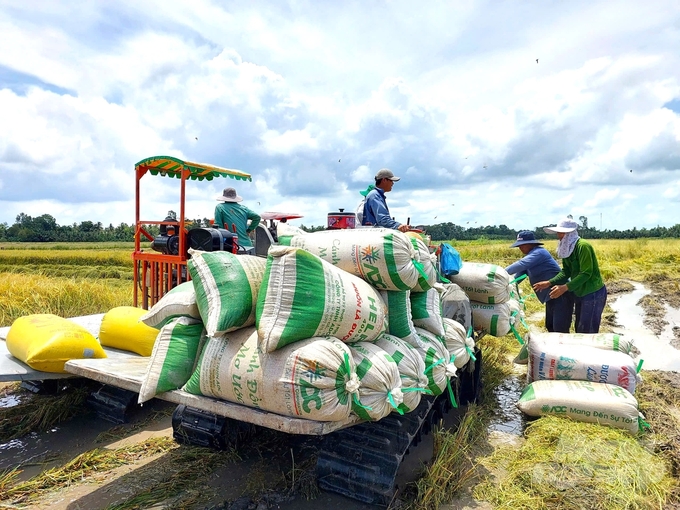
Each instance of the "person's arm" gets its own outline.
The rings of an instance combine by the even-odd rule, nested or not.
[[[579,273],[572,278],[566,285],[569,290],[575,287],[577,288],[583,285],[592,278],[593,274],[594,260],[594,250],[591,248],[589,249],[578,244],[575,249],[577,257],[579,261]]]
[[[250,221],[251,220],[250,224],[247,229],[247,232],[251,232],[255,230],[259,224],[261,220],[261,216],[256,213],[248,208],[247,211],[247,217]]]
[[[222,212],[222,208],[218,205],[215,209],[214,214],[214,226],[217,228],[223,229],[227,228],[224,224],[224,219],[225,219]]]
[[[508,274],[515,275],[515,277],[519,277],[527,273],[528,269],[535,263],[535,257],[532,257],[533,251],[514,263],[506,267],[505,269]]]
[[[402,225],[398,222],[392,219],[386,206],[385,202],[381,198],[379,194],[370,195],[367,199],[367,207],[369,207],[376,221],[377,226],[394,229],[399,229]]]

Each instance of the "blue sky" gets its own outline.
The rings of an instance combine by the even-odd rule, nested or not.
[[[236,185],[246,204],[257,211],[284,211],[304,214],[304,225],[325,225],[327,212],[354,209],[375,172],[387,166],[402,178],[387,197],[391,212],[402,223],[431,224],[449,221],[463,226],[502,225],[518,230],[553,223],[565,215],[588,216],[591,227],[617,229],[670,226],[680,222],[680,12],[677,1],[460,1],[454,2],[360,1],[220,2],[136,1],[48,2],[0,0],[0,144],[0,222],[13,223],[17,214],[52,214],[60,225],[88,220],[114,224],[134,222],[134,164],[145,157],[164,154],[250,172],[254,182]],[[150,177],[143,179],[143,219],[162,219],[168,209],[178,210],[177,181]],[[217,193],[235,182],[190,183],[187,201],[188,217],[212,217]]]

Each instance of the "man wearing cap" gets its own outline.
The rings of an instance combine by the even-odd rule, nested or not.
[[[404,232],[410,230],[410,226],[396,221],[391,217],[386,202],[385,193],[390,192],[395,182],[400,180],[400,177],[396,177],[390,169],[382,168],[375,176],[375,188],[368,192],[364,206],[362,221],[362,225],[395,229]]]
[[[563,268],[558,274],[549,279],[535,283],[532,288],[537,291],[550,288],[549,297],[556,298],[568,291],[574,292],[575,312],[575,333],[598,333],[601,321],[601,316],[605,306],[607,297],[607,290],[600,273],[597,259],[593,248],[591,244],[580,238],[577,231],[578,224],[570,217],[559,221],[555,227],[544,227],[545,233],[556,234],[559,240],[556,257],[562,259]]]
[[[552,278],[560,272],[560,267],[549,252],[543,247],[543,243],[536,239],[533,231],[523,230],[518,233],[516,242],[510,247],[518,247],[525,257],[505,268],[507,272],[518,277],[527,274],[531,285]],[[574,305],[572,292],[566,292],[556,298],[550,298],[548,288],[535,293],[541,303],[545,304],[545,326],[548,332],[569,333],[572,320]]]
[[[216,199],[221,202],[215,207],[214,218],[215,226],[226,229],[238,236],[238,245],[245,248],[246,252],[251,254],[255,251],[252,242],[248,234],[256,229],[260,222],[261,217],[247,207],[238,203],[244,200],[236,192],[235,188],[224,188],[222,195],[217,195]]]

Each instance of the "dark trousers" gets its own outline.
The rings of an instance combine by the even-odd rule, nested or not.
[[[601,321],[601,317],[606,303],[607,295],[607,290],[605,285],[599,290],[581,297],[575,297],[576,333],[598,333]]]
[[[556,299],[549,299],[545,304],[546,309],[545,326],[548,332],[569,333],[571,325],[574,309],[574,296],[572,292],[568,291]]]

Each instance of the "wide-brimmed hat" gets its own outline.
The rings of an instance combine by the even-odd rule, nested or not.
[[[568,233],[573,231],[578,228],[578,223],[570,218],[566,218],[559,221],[555,227],[544,227],[543,230],[547,233],[553,234],[560,233]]]
[[[379,170],[375,176],[376,181],[377,180],[384,179],[388,179],[395,182],[400,180],[400,177],[396,177],[391,170],[387,169],[388,168],[384,168],[380,170]]]
[[[230,187],[223,190],[223,194],[216,197],[216,200],[224,202],[240,202],[244,199],[237,194],[235,189]]]
[[[516,242],[509,247],[518,247],[522,245],[529,244],[535,244],[540,245],[545,244],[535,238],[534,232],[525,230],[518,233]]]

